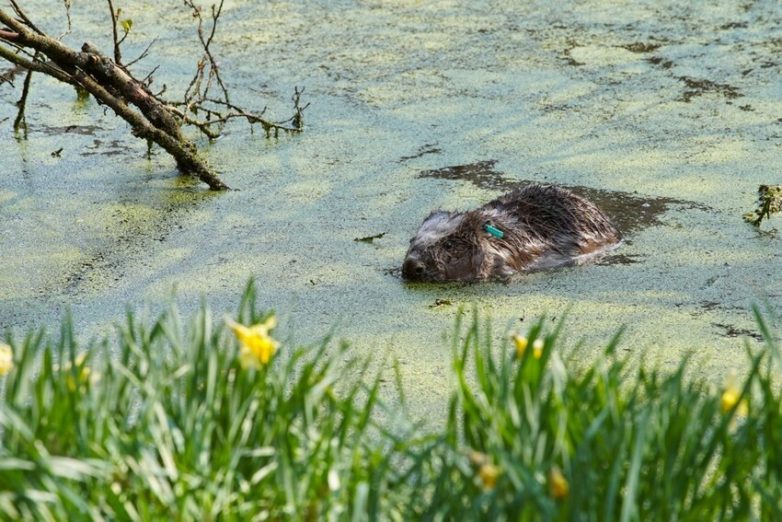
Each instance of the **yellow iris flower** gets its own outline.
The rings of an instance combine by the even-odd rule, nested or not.
[[[61,370],[60,365],[54,364],[52,368],[55,371],[60,371],[67,372],[66,381],[66,385],[70,391],[74,392],[79,388],[85,387],[89,383],[94,384],[100,380],[100,374],[92,371],[89,367],[85,365],[86,353],[80,353],[74,360],[75,366],[80,369],[74,379],[72,370],[73,364],[69,361],[65,362]]]
[[[548,484],[550,496],[555,499],[561,499],[566,497],[569,492],[569,483],[557,466],[550,470],[548,477]]]
[[[512,339],[515,345],[516,351],[516,358],[521,359],[528,345],[528,338],[518,335],[513,335]]]
[[[501,473],[501,469],[491,463],[488,455],[474,450],[468,450],[467,455],[470,462],[477,471],[477,476],[484,489],[489,490],[494,488],[498,478]]]
[[[536,339],[533,343],[533,355],[535,359],[539,359],[542,357],[543,353],[544,343],[543,339]]]
[[[746,399],[739,402],[742,390],[736,383],[736,376],[732,373],[726,380],[726,384],[723,392],[721,396],[721,408],[724,413],[729,413],[736,406],[736,415],[741,416],[746,416],[748,413],[748,404]]]
[[[516,358],[521,359],[523,356],[529,344],[529,340],[525,337],[520,335],[511,336],[516,349]],[[542,358],[544,343],[543,339],[536,339],[532,344],[534,358],[538,359]]]
[[[501,473],[501,471],[498,467],[493,465],[489,463],[484,463],[479,469],[478,474],[484,488],[488,490],[492,489],[496,486],[497,479]]]
[[[247,327],[228,318],[225,319],[227,325],[233,332],[240,344],[239,360],[243,368],[257,368],[263,365],[267,365],[276,352],[279,343],[271,337],[269,333],[276,325],[276,316],[270,316],[265,322]]]
[[[13,359],[13,352],[10,346],[4,343],[0,343],[0,377],[5,375],[9,373],[14,366]]]

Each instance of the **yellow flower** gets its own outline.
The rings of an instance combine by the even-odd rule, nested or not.
[[[542,339],[536,339],[533,343],[533,355],[536,359],[540,359],[541,358],[543,354],[544,342]]]
[[[548,477],[548,484],[550,496],[555,499],[563,499],[569,494],[569,483],[562,473],[557,467],[553,467],[550,471]]]
[[[85,366],[78,372],[78,377],[77,377],[79,385],[85,385],[89,382],[96,383],[99,379],[97,375],[94,375],[90,380],[91,372],[90,368]],[[72,375],[69,374],[66,378],[66,384],[70,391],[76,391],[77,387],[77,382]]]
[[[528,345],[528,338],[518,335],[514,335],[512,338],[516,348],[516,357],[520,359],[522,358],[525,351]]]
[[[477,471],[477,476],[480,481],[483,488],[489,490],[495,487],[497,479],[501,473],[500,468],[490,463],[489,456],[484,453],[470,449],[466,452],[469,462]]]
[[[0,343],[0,377],[4,376],[10,372],[14,365],[13,360],[13,352],[10,346],[4,343]]]
[[[529,344],[528,338],[518,335],[514,335],[512,338],[516,348],[516,358],[522,358]],[[534,359],[539,359],[543,356],[544,340],[542,339],[536,339],[532,344]]]
[[[277,349],[279,343],[269,335],[269,331],[273,329],[276,325],[276,316],[271,316],[264,322],[248,327],[235,322],[229,318],[225,319],[226,323],[233,332],[240,344],[240,352],[239,356],[240,362],[243,368],[256,368],[268,364]]]
[[[478,475],[484,488],[488,490],[494,488],[496,484],[497,479],[501,473],[501,471],[498,467],[493,465],[489,463],[485,463],[479,467]]]
[[[735,374],[730,374],[727,378],[725,388],[721,396],[721,406],[723,413],[728,413],[736,407],[735,411],[737,416],[746,416],[748,413],[748,404],[746,399],[739,401],[741,394],[741,390],[735,383],[736,378]]]
[[[92,383],[93,384],[100,380],[100,373],[93,373],[91,369],[84,364],[86,357],[86,353],[83,352],[76,357],[74,362],[78,370],[76,378],[71,374],[72,365],[70,361],[65,363],[63,366],[63,371],[69,373],[66,377],[66,385],[71,392],[76,391],[77,387],[84,386],[88,383]],[[52,368],[59,371],[59,367],[57,364]]]

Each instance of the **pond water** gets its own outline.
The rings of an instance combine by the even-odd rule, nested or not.
[[[744,365],[743,342],[759,344],[749,307],[754,303],[778,304],[782,293],[782,241],[777,234],[760,234],[741,221],[742,214],[753,208],[759,183],[780,183],[782,130],[782,26],[776,1],[718,2],[702,7],[679,2],[580,2],[565,7],[553,2],[359,1],[228,1],[214,47],[236,101],[282,119],[288,117],[293,86],[306,86],[306,133],[270,140],[235,123],[206,152],[234,192],[216,194],[176,173],[172,160],[158,150],[148,159],[145,144],[131,137],[127,126],[94,104],[77,101],[74,91],[39,77],[33,82],[26,140],[12,134],[17,90],[0,85],[0,328],[55,327],[69,306],[86,337],[100,334],[123,316],[125,304],[157,310],[176,292],[181,308],[193,310],[203,295],[218,313],[233,308],[248,277],[256,278],[263,304],[279,311],[282,337],[305,343],[326,334],[333,326],[362,353],[391,354],[399,361],[414,412],[422,417],[444,411],[449,385],[450,348],[443,341],[460,307],[476,308],[500,326],[523,329],[543,313],[558,319],[566,310],[569,357],[590,361],[620,325],[627,325],[622,346],[630,354],[667,366],[694,351],[700,373],[715,378]],[[596,201],[623,228],[625,243],[600,263],[531,274],[512,284],[442,285],[404,284],[398,271],[410,237],[433,208],[465,209],[481,205],[511,187],[528,182],[560,183]],[[181,93],[199,55],[191,16],[177,6],[163,12],[156,2],[136,1],[124,8],[135,24],[124,55],[135,56],[156,36],[150,57],[136,68],[141,77],[159,63],[155,85]],[[86,38],[109,50],[105,12],[75,4],[72,32],[64,39],[77,47]],[[64,31],[59,3],[31,0],[26,9],[54,34]]]

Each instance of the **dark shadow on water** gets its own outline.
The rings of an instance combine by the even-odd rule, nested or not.
[[[48,136],[66,134],[73,134],[89,136],[95,136],[98,131],[103,130],[103,128],[95,125],[77,125],[59,126],[37,125],[35,126],[31,126],[31,131],[41,133]]]
[[[713,322],[712,325],[718,329],[723,337],[729,337],[733,338],[738,337],[748,337],[760,342],[764,340],[763,336],[759,333],[746,329],[738,328],[733,325],[724,323]]]
[[[625,237],[645,228],[660,224],[659,217],[673,206],[684,208],[697,208],[703,210],[710,210],[706,206],[691,201],[659,197],[647,197],[633,193],[605,190],[573,185],[560,185],[591,201],[608,214]],[[420,172],[418,177],[451,180],[468,181],[483,189],[507,192],[513,189],[536,183],[534,180],[517,180],[506,177],[503,172],[495,169],[496,160],[485,160],[470,164],[444,167]],[[616,258],[615,262],[622,264],[632,263],[636,261],[616,256],[607,256],[607,259]]]
[[[606,255],[594,262],[599,265],[628,265],[642,262],[642,257],[638,255],[616,254],[611,255]]]
[[[737,88],[728,84],[719,83],[709,80],[682,76],[676,78],[684,82],[687,88],[679,100],[688,103],[694,98],[709,93],[715,93],[723,95],[728,100],[743,96]]]
[[[400,163],[413,159],[419,158],[425,155],[432,154],[438,154],[442,152],[442,150],[436,146],[436,143],[427,143],[420,147],[414,154],[400,157],[398,161]]]

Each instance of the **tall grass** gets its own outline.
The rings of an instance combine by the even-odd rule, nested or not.
[[[311,347],[280,346],[269,362],[251,367],[242,364],[240,341],[204,308],[187,322],[172,308],[150,323],[129,313],[114,339],[79,347],[69,319],[64,322],[57,340],[35,331],[20,339],[7,338],[13,352],[13,366],[0,381],[0,518],[34,520],[589,520],[782,520],[782,400],[778,377],[780,352],[760,313],[755,316],[767,342],[763,350],[746,350],[750,370],[723,389],[688,375],[691,363],[685,358],[673,372],[627,365],[617,353],[618,336],[608,342],[601,358],[587,368],[574,368],[561,357],[563,326],[546,329],[542,320],[525,333],[527,343],[493,346],[493,330],[476,316],[460,319],[453,335],[453,371],[456,378],[444,425],[417,430],[390,414],[380,395],[380,375],[368,369],[371,361],[328,339]],[[254,290],[250,285],[233,320],[248,326],[264,323],[271,315],[257,310]]]
[[[453,364],[459,385],[451,401],[437,475],[432,477],[433,493],[424,517],[506,520],[781,520],[782,434],[779,381],[772,359],[780,354],[760,314],[756,319],[767,340],[765,349],[754,354],[747,350],[751,370],[742,380],[716,392],[709,383],[686,376],[690,363],[685,358],[673,372],[630,368],[617,354],[618,335],[606,345],[602,359],[583,371],[568,371],[557,353],[562,324],[545,336],[540,322],[529,331],[529,342],[544,339],[542,354],[526,349],[519,358],[505,344],[498,359],[491,355],[490,339],[475,317],[468,327]],[[488,485],[481,471],[490,465],[496,477]]]
[[[379,377],[366,374],[367,362],[348,355],[345,346],[334,346],[327,340],[314,347],[280,350],[272,364],[253,370],[240,366],[235,339],[203,310],[185,324],[173,309],[147,327],[129,313],[114,345],[104,342],[81,353],[67,319],[58,342],[48,342],[41,333],[31,333],[19,342],[11,341],[16,356],[15,367],[5,378],[5,391],[0,411],[2,426],[0,457],[0,510],[3,517],[36,520],[254,520],[291,517],[313,520],[349,518],[354,513],[383,512],[386,500],[378,495],[387,476],[386,442],[369,438],[370,416],[378,396]],[[266,318],[255,310],[255,297],[251,287],[242,302],[237,318],[248,326]]]

